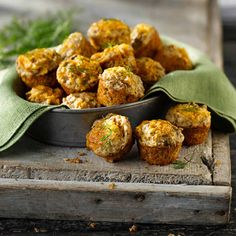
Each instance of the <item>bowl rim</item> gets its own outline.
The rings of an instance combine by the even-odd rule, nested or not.
[[[138,105],[144,104],[149,102],[152,101],[156,100],[160,98],[160,96],[153,96],[155,97],[146,98],[146,99],[135,102],[125,104],[117,105],[106,107],[91,108],[79,109],[72,109],[68,108],[65,106],[62,108],[55,108],[51,110],[50,111],[50,112],[57,113],[74,113],[79,114],[90,113],[103,112],[101,111],[107,112],[115,110],[122,110],[129,107],[134,107]]]

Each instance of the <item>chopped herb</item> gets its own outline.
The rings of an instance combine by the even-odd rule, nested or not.
[[[173,168],[176,169],[184,169],[184,168],[187,164],[186,160],[185,162],[178,160],[176,160],[173,164]]]
[[[174,163],[173,161],[173,168],[176,169],[184,169],[187,164],[191,162],[193,158],[193,154],[195,153],[197,149],[194,149],[192,153],[188,154],[185,156],[184,157],[184,161],[178,160],[177,159]],[[189,158],[186,157],[188,156],[191,155],[191,157]]]
[[[111,48],[117,44],[114,42],[107,42],[103,44],[102,43],[102,48],[103,50],[107,48]]]
[[[87,71],[87,70],[78,66],[77,67],[77,71],[79,71],[81,73],[86,73]]]

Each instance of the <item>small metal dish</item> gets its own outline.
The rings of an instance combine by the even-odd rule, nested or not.
[[[141,121],[156,118],[164,102],[163,96],[157,96],[140,101],[132,103],[116,106],[77,110],[65,109],[57,108],[52,110],[44,114],[32,124],[27,133],[33,138],[45,143],[63,146],[74,147],[85,147],[86,141],[86,135],[90,129],[94,121],[110,113],[120,114],[128,117],[132,125],[132,128],[135,128]]]

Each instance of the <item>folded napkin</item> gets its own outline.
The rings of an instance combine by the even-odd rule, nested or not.
[[[185,47],[189,54],[190,58],[195,66],[193,70],[189,71],[178,71],[172,72],[163,77],[162,79],[150,88],[144,99],[148,97],[164,93],[172,100],[178,102],[193,102],[205,104],[213,111],[213,117],[212,122],[214,126],[222,131],[231,132],[235,132],[236,128],[236,91],[222,71],[218,68],[203,54],[197,50],[187,45],[166,37],[162,37],[163,42],[167,44],[174,44],[181,47]],[[24,86],[18,77],[14,66],[7,69],[7,70],[4,74],[0,76],[0,151],[7,149],[20,139],[34,121],[44,113],[59,106],[51,106],[28,102],[19,96],[24,94]]]

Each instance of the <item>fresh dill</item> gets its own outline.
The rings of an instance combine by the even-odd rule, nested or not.
[[[107,130],[105,134],[105,135],[102,136],[100,140],[102,143],[103,150],[104,149],[108,149],[112,144],[110,137],[112,134],[112,129],[106,126],[103,126],[103,129]]]
[[[0,31],[0,67],[5,67],[14,62],[17,56],[30,50],[37,48],[43,48],[55,46],[61,43],[72,31],[72,16],[71,12],[57,12],[56,14],[47,18],[38,18],[31,20],[24,20],[13,18],[11,22],[4,26]]]

